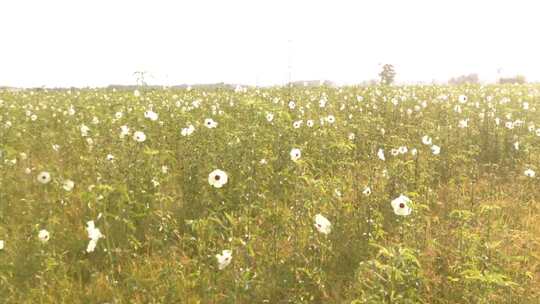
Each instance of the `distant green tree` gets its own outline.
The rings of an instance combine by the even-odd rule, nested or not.
[[[382,70],[379,74],[381,82],[384,85],[389,85],[393,83],[395,78],[396,73],[394,69],[394,66],[390,64],[385,64],[384,66],[383,64]]]

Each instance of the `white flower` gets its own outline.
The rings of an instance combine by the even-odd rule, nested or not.
[[[210,173],[208,177],[208,181],[210,185],[216,188],[220,188],[228,182],[228,177],[227,173],[221,170],[217,169]]]
[[[399,197],[391,201],[391,205],[396,215],[405,216],[407,216],[411,214],[412,210],[410,206],[412,202],[408,197],[401,194]]]
[[[366,186],[363,191],[363,193],[362,191],[363,195],[368,196],[372,193],[372,191],[370,187]]]
[[[380,148],[377,153],[378,158],[383,161],[385,161],[385,159],[384,150],[381,148]]]
[[[400,146],[398,149],[399,153],[402,154],[406,154],[408,152],[408,148],[405,146]]]
[[[333,124],[335,121],[335,117],[333,115],[329,115],[326,117],[326,121],[331,124]]]
[[[463,104],[464,103],[466,103],[468,99],[467,96],[463,95],[460,95],[458,98],[459,102]]]
[[[192,134],[194,132],[195,128],[193,125],[189,124],[189,126],[185,128],[184,127],[181,131],[181,135],[184,136],[188,136]]]
[[[4,240],[0,240],[0,250],[3,250],[5,246],[5,244]]]
[[[350,134],[349,132],[348,139],[352,141],[355,139],[355,134],[351,132]]]
[[[291,109],[295,109],[296,105],[297,104],[293,101],[290,101],[288,104],[289,108]]]
[[[151,110],[148,110],[144,112],[144,117],[150,119],[152,121],[156,121],[158,118],[158,114]]]
[[[63,182],[63,188],[64,190],[69,192],[70,191],[74,188],[74,184],[75,185],[73,181],[68,179]]]
[[[222,270],[230,264],[232,260],[232,251],[230,250],[223,250],[221,254],[217,254],[215,255],[218,263],[218,266],[219,270]]]
[[[139,91],[140,90],[134,90],[133,94],[134,94],[135,97],[139,97],[141,95]]]
[[[43,171],[39,173],[37,177],[37,181],[43,184],[46,184],[50,182],[51,181],[51,177],[49,172],[45,171]]]
[[[441,148],[439,146],[435,145],[434,144],[431,148],[433,154],[436,155],[440,154],[440,152]]]
[[[458,127],[461,128],[467,128],[468,126],[468,119],[462,119],[464,120],[460,120],[459,123]]]
[[[140,131],[135,131],[133,135],[133,139],[138,142],[144,142],[146,140],[146,136],[144,132]]]
[[[327,218],[320,214],[317,214],[315,217],[315,224],[314,224],[316,228],[319,232],[324,234],[326,235],[330,233],[331,231],[331,224],[329,220]]]
[[[188,136],[189,134],[189,128],[182,128],[181,133],[182,136]]]
[[[164,165],[162,165],[161,170],[161,171],[163,174],[167,174],[169,170],[168,166]]]
[[[95,227],[95,225],[94,221],[88,221],[86,230],[87,230],[89,240],[90,239],[99,239],[103,237],[103,236],[100,231],[100,229]]]
[[[302,123],[301,119],[300,121],[296,121],[293,123],[293,127],[296,129],[300,128],[300,127]]]
[[[432,138],[427,135],[424,135],[422,138],[422,143],[426,145],[432,145]]]
[[[122,118],[123,116],[123,112],[116,112],[115,114],[115,118],[118,119]]]
[[[264,159],[261,159],[259,163],[262,165],[264,165],[268,164],[268,161],[267,160],[263,158]]]
[[[97,245],[98,240],[94,239],[91,239],[88,244],[87,247],[86,251],[89,253],[94,252]]]
[[[39,231],[38,236],[39,240],[43,243],[45,243],[49,240],[50,236],[49,232],[47,230],[43,229]]]
[[[95,227],[94,221],[88,221],[87,224],[87,228],[86,228],[88,235],[88,237],[90,240],[87,247],[86,251],[89,253],[94,251],[96,247],[97,243],[99,239],[104,237],[100,231],[100,229]]]
[[[513,147],[514,145],[515,150],[519,150],[519,142],[515,141],[517,142],[514,142]]]
[[[393,156],[397,156],[399,154],[399,150],[394,148],[392,148],[391,151],[391,155]]]
[[[418,149],[414,148],[411,150],[411,153],[414,157],[417,153],[417,150]]]
[[[107,154],[106,158],[107,160],[112,162],[114,160],[114,156],[111,154]]]
[[[266,116],[267,121],[270,122],[273,120],[274,116],[275,115],[271,113],[267,113]]]
[[[292,161],[298,161],[301,157],[301,150],[297,148],[293,148],[290,152],[290,157]]]
[[[90,131],[90,128],[84,124],[80,126],[80,128],[81,136],[85,137],[88,136],[88,132]]]
[[[218,124],[218,123],[213,120],[214,119],[208,118],[206,120],[205,118],[204,125],[208,128],[216,128]]]
[[[60,147],[58,144],[53,144],[52,147],[53,150],[57,152],[59,151]]]
[[[530,169],[528,169],[524,171],[525,176],[532,178],[536,177],[535,176],[535,171],[529,168]]]
[[[311,120],[307,120],[306,125],[311,128],[312,127],[314,126],[314,121],[310,119]]]
[[[121,131],[120,136],[120,138],[124,138],[125,136],[129,135],[130,131],[129,127],[126,125],[124,125],[120,127]]]

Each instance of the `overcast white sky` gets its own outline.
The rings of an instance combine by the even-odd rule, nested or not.
[[[266,1],[249,0],[187,0],[183,1],[147,0],[0,0],[0,85],[21,86],[102,86],[110,84],[131,84],[135,82],[134,71],[144,70],[150,73],[149,83],[166,84],[227,82],[265,85],[288,82],[288,66],[290,61],[293,80],[328,79],[344,84],[355,83],[377,77],[381,62],[395,64],[399,81],[406,82],[440,80],[466,73],[478,72],[482,80],[489,81],[497,78],[497,69],[502,68],[503,76],[521,72],[531,80],[540,80],[540,1],[407,0],[319,1],[270,0]]]

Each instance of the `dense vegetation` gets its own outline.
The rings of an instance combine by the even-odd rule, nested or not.
[[[535,174],[540,162],[540,87],[529,85],[494,86],[317,87],[213,89],[144,89],[131,92],[101,89],[0,91],[0,302],[5,303],[536,303],[540,302],[540,181]]]

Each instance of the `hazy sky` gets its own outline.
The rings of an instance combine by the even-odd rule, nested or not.
[[[23,86],[101,86],[111,84],[130,84],[135,82],[134,71],[149,71],[148,83],[165,84],[227,82],[253,84],[278,84],[288,81],[290,63],[292,80],[327,79],[342,83],[354,83],[377,77],[381,62],[395,64],[399,81],[406,82],[440,80],[466,73],[478,72],[482,80],[494,80],[500,67],[504,76],[522,72],[529,80],[540,80],[540,1],[407,0],[305,1],[284,0],[260,1],[195,0],[191,1],[138,0],[0,0],[0,85]]]

